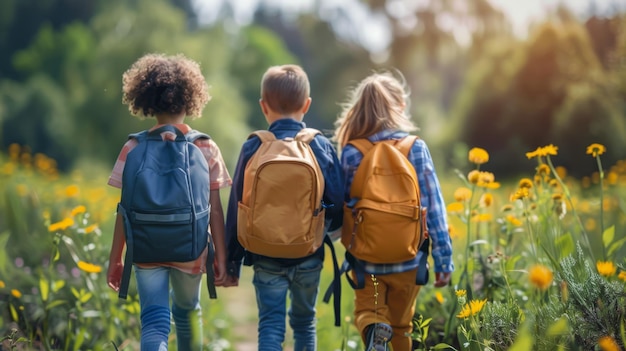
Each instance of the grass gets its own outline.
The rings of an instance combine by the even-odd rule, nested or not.
[[[619,163],[604,170],[601,163],[602,148],[594,146],[586,157],[595,157],[600,171],[581,179],[575,179],[553,163],[558,160],[558,148],[549,145],[520,156],[537,160],[537,168],[529,170],[527,177],[500,182],[495,175],[480,169],[489,160],[486,150],[474,149],[468,153],[467,169],[457,171],[457,176],[441,179],[447,203],[453,241],[455,270],[451,286],[439,289],[425,285],[418,296],[413,337],[419,350],[623,350],[626,339],[626,251],[625,243],[626,163]],[[44,155],[29,155],[27,148],[15,145],[0,157],[0,187],[3,197],[0,207],[0,278],[0,330],[1,350],[136,350],[139,338],[138,305],[132,285],[129,300],[121,300],[107,287],[105,274],[116,203],[120,192],[105,185],[108,170],[95,168],[59,175],[53,161]],[[236,294],[220,287],[217,301],[202,297],[205,350],[233,350],[238,342],[256,338],[254,331],[256,311],[251,282],[242,280],[240,287],[227,289],[248,289]],[[323,272],[318,309],[319,350],[362,350],[363,346],[351,320],[353,297],[350,287],[342,277],[341,327],[335,327],[332,305],[320,301],[333,275],[329,251]],[[172,332],[170,349],[175,350],[175,336]],[[336,246],[341,261],[343,249],[337,241]],[[241,324],[246,324],[245,335],[241,335]],[[288,338],[286,350],[293,344]]]

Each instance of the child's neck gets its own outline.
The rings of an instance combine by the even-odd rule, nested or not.
[[[182,124],[184,123],[185,115],[184,113],[174,114],[166,113],[162,113],[155,116],[157,121],[157,124]]]
[[[302,122],[304,116],[305,115],[296,113],[294,114],[285,115],[273,114],[268,114],[266,117],[269,124],[271,124],[276,121],[278,120],[287,119],[291,119],[295,120],[299,122]]]

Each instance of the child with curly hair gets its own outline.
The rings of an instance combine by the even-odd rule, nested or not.
[[[389,341],[394,351],[408,351],[413,349],[411,337],[407,336],[412,330],[412,320],[415,308],[416,298],[420,289],[416,277],[424,252],[420,252],[412,259],[398,263],[375,263],[360,261],[359,265],[371,279],[364,279],[364,288],[355,290],[355,324],[365,343],[365,351],[387,351]],[[345,203],[351,203],[351,190],[357,169],[363,160],[363,154],[350,142],[359,139],[367,139],[372,144],[389,140],[403,140],[415,127],[407,113],[408,96],[403,81],[388,73],[375,73],[362,80],[358,86],[351,92],[350,99],[336,122],[335,138],[341,148],[341,161],[345,176]],[[435,288],[447,285],[450,280],[450,274],[454,270],[451,241],[448,231],[445,205],[440,186],[429,150],[425,142],[418,138],[413,143],[409,150],[408,159],[415,169],[418,181],[422,206],[427,206],[427,224],[435,266]],[[384,262],[385,252],[380,249],[378,262]],[[376,232],[372,235],[389,236],[386,232]],[[375,228],[386,227],[383,223]],[[351,274],[356,279],[354,269]]]
[[[133,263],[140,304],[141,334],[141,350],[167,350],[170,330],[170,313],[174,320],[177,337],[178,351],[202,350],[201,307],[199,301],[202,276],[212,264],[206,261],[210,251],[210,243],[195,260],[183,262]],[[191,119],[200,117],[206,104],[210,99],[206,82],[197,63],[182,55],[167,56],[162,54],[147,54],[136,61],[123,75],[123,103],[127,105],[132,115],[142,118],[150,117],[156,119],[156,123],[149,132],[170,124],[184,134],[194,132],[190,126],[184,123],[186,116]],[[232,182],[219,148],[211,138],[198,138],[194,142],[208,163],[210,184],[203,188],[208,189],[205,199],[210,205],[210,223],[206,230],[210,231],[215,250],[214,269],[215,286],[222,285],[226,275],[226,254],[224,234],[224,218],[219,189],[230,186]],[[123,279],[124,262],[122,256],[126,243],[124,220],[119,210],[116,219],[107,276],[108,286],[117,291],[124,290]],[[125,187],[123,174],[128,155],[138,144],[137,138],[130,138],[122,147],[107,184],[120,189]],[[177,137],[171,132],[161,132],[163,142],[172,141]]]

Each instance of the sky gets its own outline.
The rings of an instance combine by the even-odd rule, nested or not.
[[[212,23],[218,15],[216,10],[224,1],[230,1],[233,7],[236,23],[242,25],[250,23],[256,7],[261,4],[273,8],[280,8],[284,13],[296,16],[300,13],[308,11],[317,2],[321,7],[320,14],[330,21],[338,32],[344,32],[357,33],[361,38],[352,38],[361,42],[372,52],[383,51],[386,47],[391,38],[385,20],[382,16],[372,17],[364,5],[357,0],[194,0],[201,23]],[[527,30],[530,23],[540,21],[549,12],[560,4],[564,4],[576,15],[584,19],[590,15],[590,10],[593,6],[598,14],[603,14],[616,9],[626,12],[626,0],[489,0],[493,6],[502,10],[511,23],[514,33],[519,37],[523,38],[527,36]],[[429,0],[388,0],[388,6],[387,11],[402,14],[429,3]],[[449,29],[461,45],[466,44],[470,41],[466,31],[451,18],[441,17],[439,25],[444,29]],[[345,8],[351,17],[348,21],[335,10],[339,7]],[[360,26],[361,31],[347,30],[341,26]],[[339,18],[343,20],[334,20]]]

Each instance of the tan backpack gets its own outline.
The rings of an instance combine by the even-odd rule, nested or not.
[[[355,199],[355,204],[349,203],[344,206],[344,220],[341,240],[347,251],[357,259],[373,263],[398,263],[408,261],[416,256],[420,247],[428,235],[426,225],[426,208],[421,206],[420,191],[417,176],[414,167],[408,159],[408,153],[418,137],[409,136],[399,140],[388,140],[372,143],[366,139],[353,140],[349,142],[363,154],[363,158],[355,173],[350,192],[351,199]]]
[[[238,205],[238,240],[245,249],[256,254],[279,258],[299,258],[313,254],[324,242],[324,209],[321,204],[324,188],[324,178],[315,156],[309,144],[320,131],[310,128],[304,128],[293,138],[277,139],[272,132],[263,130],[252,133],[260,138],[262,144],[249,161],[245,169],[242,199]]]

